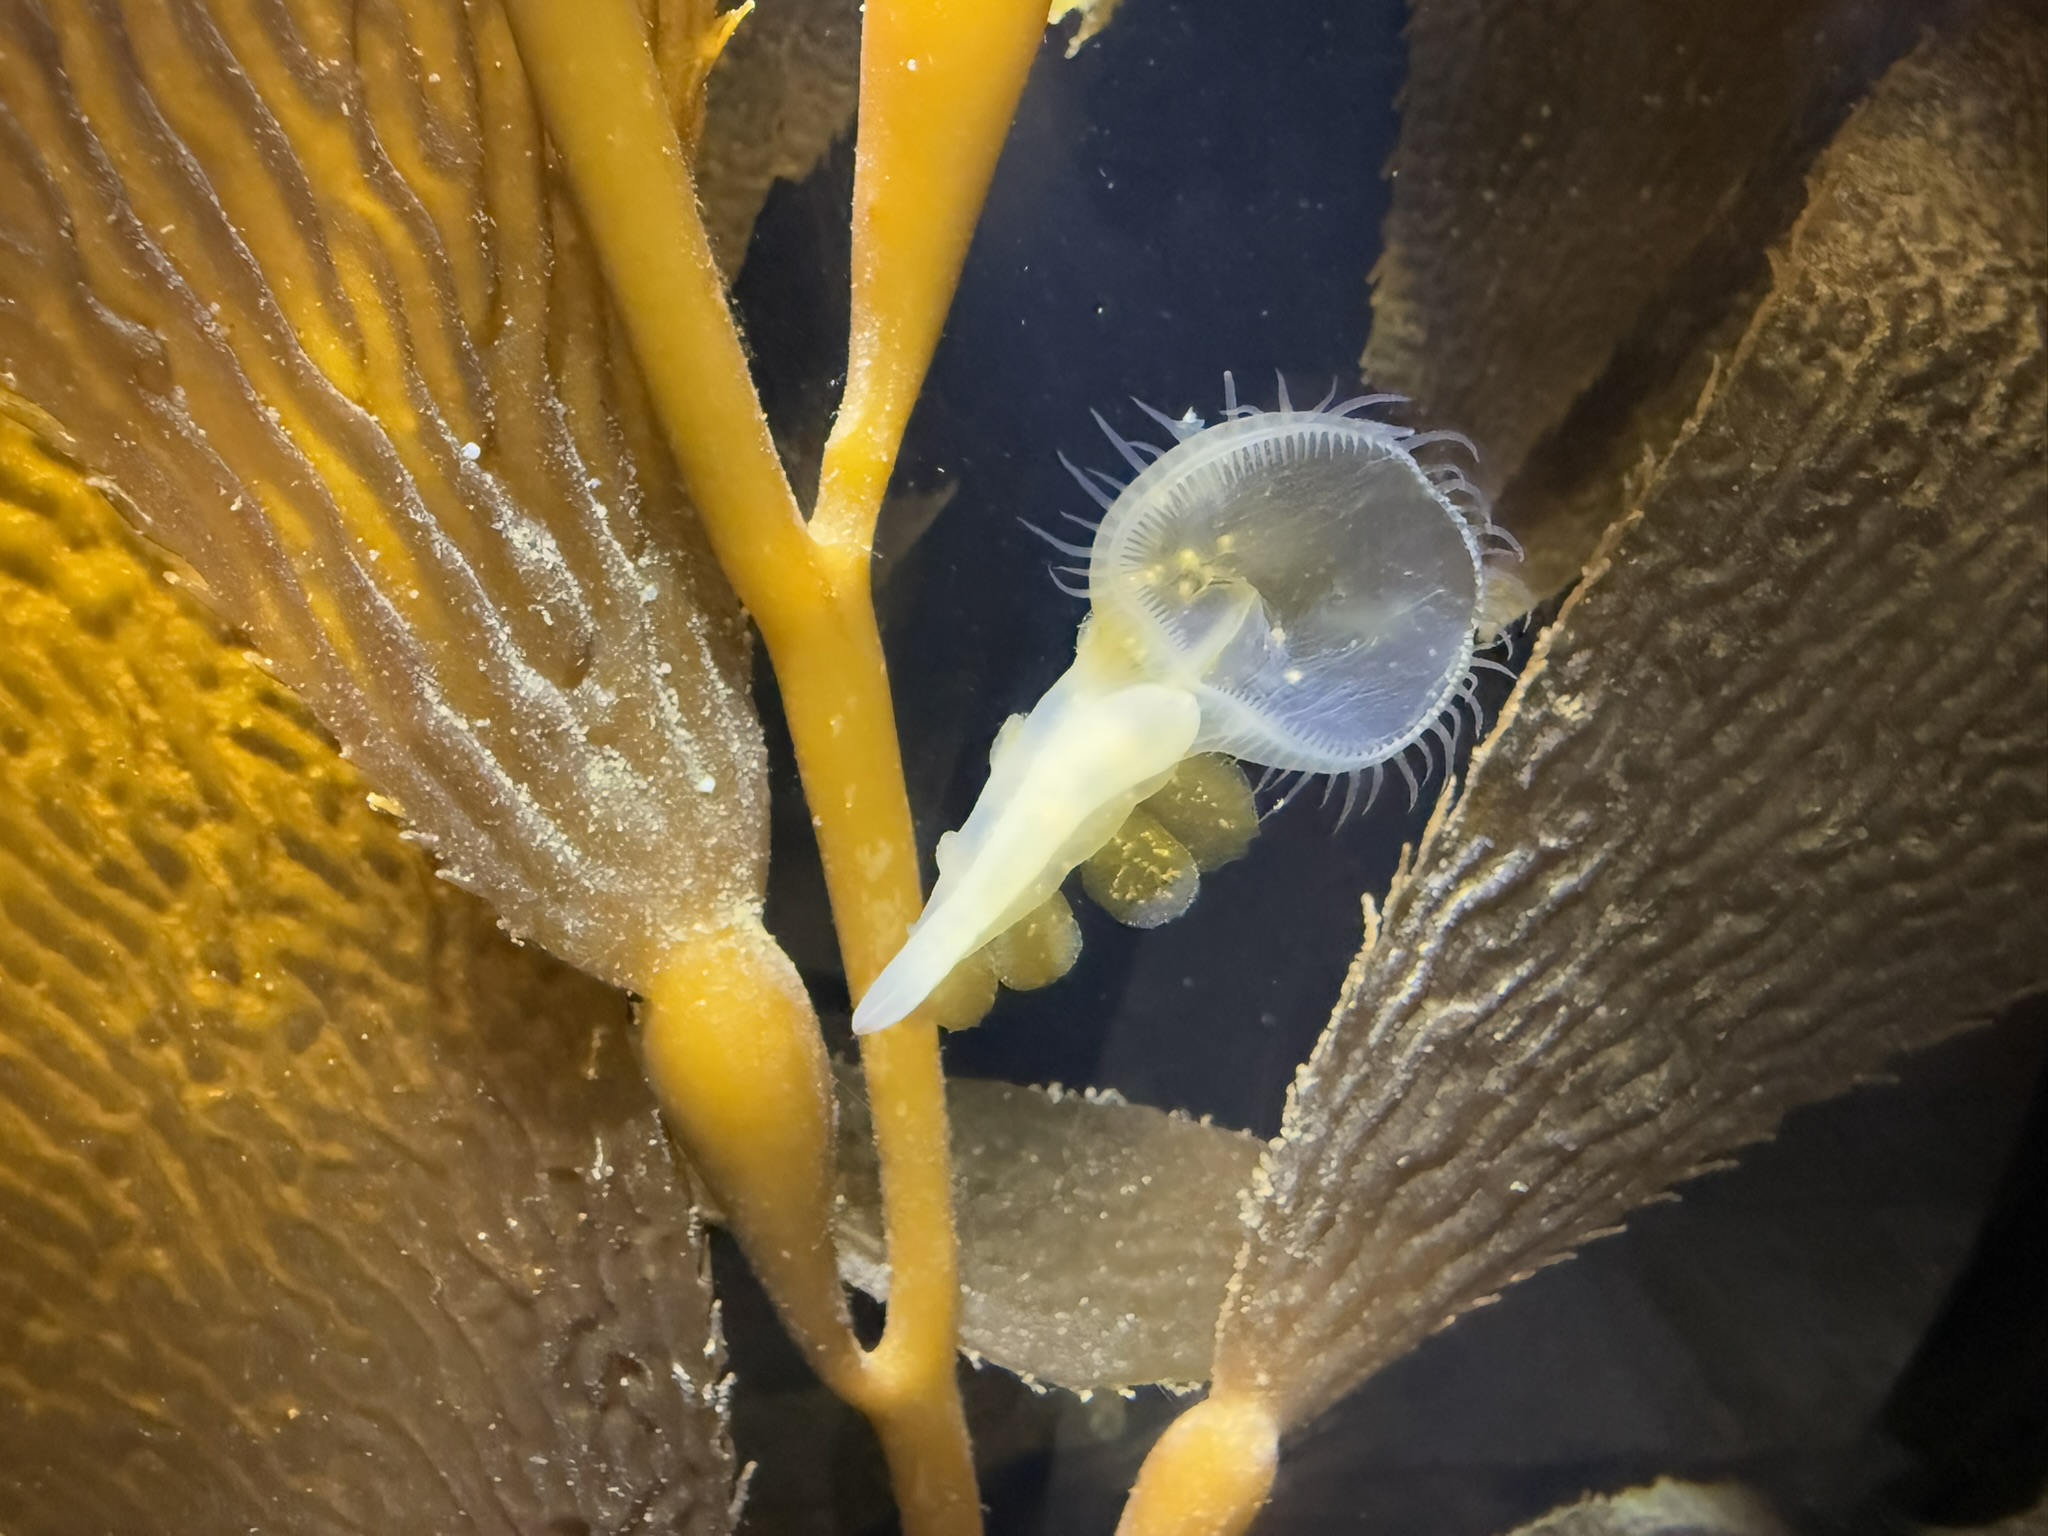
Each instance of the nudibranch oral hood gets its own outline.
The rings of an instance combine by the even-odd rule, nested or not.
[[[1226,410],[1214,425],[1145,410],[1178,439],[1167,452],[1127,442],[1101,423],[1137,476],[1127,485],[1067,466],[1106,510],[1091,546],[1051,541],[1086,564],[1090,617],[1081,625],[1074,663],[1026,716],[1012,716],[995,737],[988,781],[963,827],[939,841],[937,885],[907,941],[856,1007],[854,1030],[869,1034],[904,1019],[961,962],[1043,902],[1192,753],[1221,752],[1286,773],[1375,776],[1433,731],[1444,737],[1450,711],[1472,693],[1477,637],[1502,605],[1495,558],[1514,554],[1512,541],[1492,527],[1483,498],[1455,463],[1422,463],[1416,454],[1436,443],[1470,444],[1454,433],[1416,433],[1359,414],[1396,397],[1367,395],[1332,408],[1292,409],[1283,386],[1277,411],[1241,407],[1226,374]]]

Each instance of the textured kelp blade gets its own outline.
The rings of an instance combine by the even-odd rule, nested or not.
[[[1510,1536],[1790,1536],[1790,1530],[1760,1497],[1735,1484],[1697,1484],[1666,1479],[1607,1497],[1591,1496],[1518,1528]]]
[[[955,1206],[961,1241],[963,1347],[1042,1382],[1080,1388],[1201,1380],[1209,1369],[1217,1313],[1242,1236],[1240,1203],[1263,1144],[1247,1135],[1104,1097],[961,1079],[947,1085],[954,1140]],[[867,1107],[849,1073],[842,1076],[840,1253],[846,1279],[875,1294],[888,1293]]]
[[[1454,809],[1441,814],[1349,979],[1332,1024],[1299,1078],[1219,1344],[1218,1381],[1264,1385],[1297,1422],[1444,1323],[1769,1130],[1791,1105],[1832,1094],[2048,979],[2048,675],[2047,361],[2043,353],[2044,35],[2004,11],[1898,65],[1822,160],[1810,205],[1776,263],[1776,288],[1601,573],[1568,606]]]
[[[479,904],[438,882],[299,705],[161,580],[112,506],[0,415],[0,1065],[0,1528],[24,1536],[86,1532],[217,1533],[727,1531],[732,1465],[722,1423],[722,1369],[699,1231],[674,1175],[618,995],[500,934]]]
[[[1363,365],[1372,383],[1415,396],[1429,420],[1460,428],[1482,446],[1481,479],[1498,493],[1546,434],[1559,433],[1553,477],[1596,455],[1619,415],[1681,363],[1737,296],[1762,277],[1761,254],[1802,206],[1804,169],[1869,82],[1914,42],[1927,7],[1897,0],[1842,6],[1831,0],[1740,0],[1716,6],[1644,6],[1629,0],[1414,0],[1407,32],[1409,61],[1383,257],[1374,274],[1374,322]],[[1603,527],[1544,527],[1549,507],[1514,489],[1498,510],[1531,552],[1523,573],[1541,596],[1576,576]],[[1611,376],[1567,424],[1574,402],[1607,374]]]
[[[778,0],[760,7],[741,24],[709,81],[705,106],[705,132],[695,163],[707,230],[722,270],[730,277],[743,261],[753,223],[775,180],[798,181],[809,175],[852,121],[858,92],[860,0]]]
[[[170,548],[435,848],[448,875],[486,897],[515,929],[608,979],[627,980],[652,944],[759,896],[765,850],[761,744],[747,696],[744,631],[647,417],[632,361],[614,341],[597,269],[549,163],[508,34],[493,6],[310,3],[289,9],[135,0],[43,9],[0,0],[0,367],[68,433],[67,446]]]

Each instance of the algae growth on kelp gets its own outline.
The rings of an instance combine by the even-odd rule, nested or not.
[[[708,4],[301,5],[195,1],[0,9],[0,1520],[10,1530],[856,1531],[886,1527],[893,1471],[903,1529],[977,1524],[951,1406],[951,1238],[927,1032],[886,1031],[862,1075],[843,1020],[978,788],[990,739],[1071,654],[1078,607],[1019,523],[1093,510],[1058,462],[1101,452],[1088,410],[1213,414],[1230,368],[1257,399],[1277,368],[1298,400],[1374,384],[1475,443],[1543,608],[1512,654],[1524,678],[1455,799],[1405,813],[1405,793],[1341,829],[1310,792],[1205,871],[1179,921],[1142,935],[1071,887],[1075,968],[1034,992],[988,975],[946,1003],[966,1419],[989,1529],[1502,1532],[1592,1488],[1709,1472],[1750,1486],[1610,1505],[1710,1510],[1730,1530],[1786,1518],[1943,1518],[1932,1474],[1972,1455],[1983,1503],[2028,1483],[1937,1420],[1944,1381],[1994,1398],[2025,1352],[2000,1347],[1998,1215],[1912,1369],[2041,1069],[2039,1008],[1904,1065],[1904,1087],[1859,1092],[1526,1286],[1514,1282],[1768,1133],[1785,1115],[2043,987],[2036,947],[2048,864],[2040,18],[2027,5],[1242,7],[1127,0],[1068,58],[1071,20],[794,0],[721,19]],[[887,694],[865,624],[863,530],[945,310],[951,264],[980,222],[875,541]],[[859,1357],[834,1271],[893,1302],[892,1342]],[[886,790],[898,728],[908,806],[885,836],[841,798]],[[1012,980],[1049,981],[1070,931],[1049,918]]]

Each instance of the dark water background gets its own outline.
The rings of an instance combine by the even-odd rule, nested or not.
[[[2037,1014],[1905,1063],[1902,1082],[1794,1115],[1782,1139],[1470,1318],[1380,1376],[1291,1446],[1264,1533],[1486,1536],[1577,1496],[1675,1474],[1766,1485],[1803,1529],[1859,1533],[1906,1529],[1904,1509],[1957,1518],[1996,1493],[2000,1470],[1952,1443],[2001,1392],[2048,1424],[2041,1312],[2010,1276],[2048,1273],[2040,1229],[2023,1221],[1989,1249],[1991,1279],[1946,1318],[1903,1388],[1897,1384],[1968,1260],[2048,1056]],[[1357,377],[1404,63],[1397,3],[1126,0],[1115,23],[1071,61],[1050,43],[1034,71],[899,469],[899,489],[953,492],[932,530],[882,569],[882,609],[923,850],[971,806],[996,726],[1031,703],[1067,664],[1082,606],[1052,588],[1043,549],[1018,523],[1092,510],[1054,457],[1119,468],[1087,416],[1091,406],[1137,434],[1134,395],[1168,410],[1214,411],[1226,367],[1248,400],[1269,402],[1277,369],[1302,399]],[[953,1073],[1102,1086],[1268,1135],[1360,940],[1360,893],[1381,893],[1421,821],[1398,791],[1348,828],[1304,802],[1268,823],[1248,859],[1210,877],[1185,920],[1138,935],[1076,899],[1086,943],[1076,972],[1044,993],[1003,996],[986,1023],[948,1043]],[[720,1248],[742,1454],[763,1461],[748,1527],[758,1535],[893,1530],[867,1429],[809,1382],[729,1248]],[[815,176],[770,197],[737,292],[771,420],[798,457],[821,437],[844,363],[850,144]],[[1142,1451],[1173,1411],[1162,1398],[1032,1398],[996,1371],[969,1381],[994,1533],[1107,1534]],[[772,920],[826,1009],[846,1003],[807,824],[768,681],[762,698],[778,760]],[[2007,1210],[2039,1211],[2039,1187],[2008,1184]],[[2048,1159],[2037,1114],[2031,1170]]]

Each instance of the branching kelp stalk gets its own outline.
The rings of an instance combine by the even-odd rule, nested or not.
[[[762,633],[784,699],[852,988],[858,997],[898,946],[922,902],[913,832],[870,585],[870,551],[880,502],[962,267],[968,240],[1045,21],[1043,4],[1020,0],[964,8],[917,0],[871,0],[865,11],[853,239],[854,289],[847,394],[825,457],[818,508],[806,525],[770,438],[699,213],[687,154],[674,129],[645,30],[624,0],[582,7],[516,0],[509,7],[540,106],[576,192],[671,445],[721,564]],[[925,1533],[978,1530],[978,1503],[954,1371],[957,1271],[937,1022],[926,1016],[863,1044],[881,1162],[894,1291],[884,1338],[862,1354],[848,1325],[829,1236],[831,1091],[817,1020],[788,960],[757,922],[707,933],[648,960],[642,1027],[647,1066],[689,1152],[726,1205],[734,1229],[821,1377],[872,1417],[887,1451],[907,1528]]]

